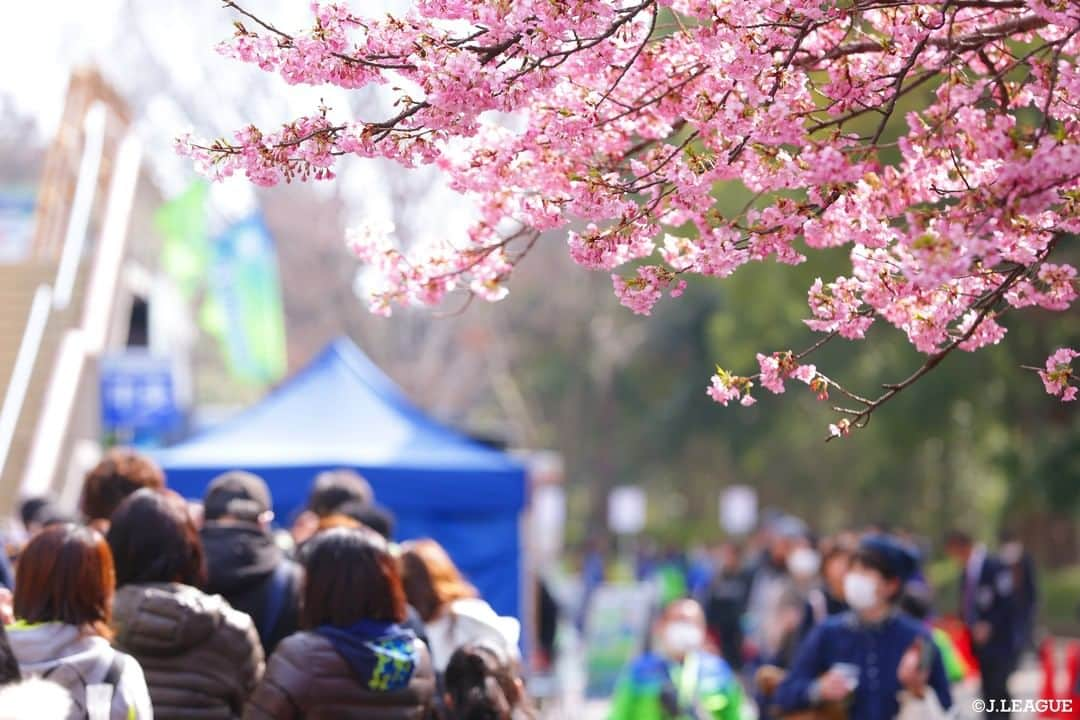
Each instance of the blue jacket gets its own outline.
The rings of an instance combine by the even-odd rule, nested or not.
[[[858,685],[854,691],[848,717],[852,720],[891,720],[899,711],[897,696],[901,689],[896,673],[902,656],[918,637],[934,649],[928,682],[945,710],[952,706],[950,690],[942,660],[928,631],[914,619],[897,613],[876,625],[867,625],[860,622],[854,613],[847,612],[829,618],[814,628],[799,649],[789,673],[776,691],[773,701],[785,712],[807,709],[814,704],[813,689],[818,678],[838,663],[848,663],[859,667]]]

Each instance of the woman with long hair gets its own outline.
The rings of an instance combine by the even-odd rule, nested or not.
[[[301,626],[305,629],[281,641],[271,657],[266,674],[250,700],[244,720],[289,720],[293,718],[314,717],[373,720],[422,720],[431,708],[435,683],[428,650],[415,634],[402,624],[406,616],[405,597],[397,567],[383,538],[367,528],[336,527],[316,534],[305,546],[303,557],[306,575]]]
[[[136,657],[144,668],[156,718],[237,718],[264,669],[263,652],[251,617],[232,608],[221,596],[204,594],[198,587],[205,583],[206,571],[200,538],[183,500],[177,495],[142,489],[127,497],[113,515],[107,537],[115,558],[118,589],[114,611],[115,645]]]
[[[72,701],[69,718],[107,718],[111,720],[150,719],[153,715],[142,669],[137,660],[110,647],[115,578],[113,558],[108,545],[99,533],[89,528],[68,524],[49,527],[38,533],[24,549],[18,564],[13,608],[16,622],[7,628],[9,641],[23,677],[42,677],[62,686],[70,693]]]
[[[514,663],[519,661],[518,641],[520,636],[520,625],[516,619],[500,616],[479,595],[475,588],[467,582],[442,546],[433,540],[427,539],[404,543],[400,557],[403,581],[407,600],[419,613],[424,623],[436,670],[441,673],[445,670],[453,651],[471,642],[485,642],[498,646]]]

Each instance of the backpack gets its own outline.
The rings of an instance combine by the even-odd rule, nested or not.
[[[292,569],[292,563],[282,560],[275,567],[270,576],[266,591],[267,595],[265,609],[257,630],[260,638],[265,647],[283,613],[292,585],[294,573]]]
[[[77,697],[75,693],[70,693],[72,701],[81,708],[83,715],[89,720],[96,720],[90,717],[88,705],[88,699],[91,692],[90,688],[96,687],[109,687],[109,712],[106,716],[106,720],[111,716],[111,708],[114,695],[122,677],[126,657],[118,651],[114,651],[112,659],[102,680],[97,683],[88,683],[79,673],[79,679],[82,683],[84,690],[82,700]],[[60,668],[71,667],[60,663],[43,674],[42,679],[49,680],[51,675]]]

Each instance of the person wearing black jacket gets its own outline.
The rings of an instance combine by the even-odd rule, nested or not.
[[[279,641],[298,630],[302,587],[302,571],[299,565],[286,557],[269,532],[269,525],[273,517],[270,493],[264,481],[255,474],[233,470],[211,481],[204,498],[204,524],[201,535],[208,568],[207,593],[222,595],[232,607],[251,616],[258,631],[266,656],[270,656]]]
[[[742,567],[739,547],[731,542],[720,545],[715,554],[716,567],[713,577],[700,598],[705,613],[708,629],[718,644],[722,656],[734,670],[741,670],[743,663],[743,636],[742,623],[750,590],[751,573]]]
[[[983,699],[987,701],[985,717],[1010,717],[1009,710],[1000,710],[1011,702],[1008,685],[1009,678],[1016,668],[1020,652],[1016,627],[1016,595],[1012,571],[1000,558],[988,552],[984,546],[976,544],[968,533],[953,531],[946,538],[945,549],[961,568],[959,612],[970,632],[973,650],[980,669]]]

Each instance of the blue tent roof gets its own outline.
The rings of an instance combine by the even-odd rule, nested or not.
[[[245,469],[261,475],[269,484],[279,519],[305,503],[314,475],[325,468],[348,467],[357,469],[371,482],[379,502],[397,513],[400,538],[428,536],[440,541],[499,612],[518,615],[518,515],[526,502],[524,466],[511,457],[476,442],[429,419],[406,399],[397,386],[351,342],[344,337],[329,344],[311,364],[254,406],[222,424],[155,455],[166,471],[169,485],[187,497],[201,497],[211,478],[230,469]]]

